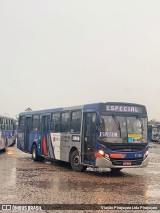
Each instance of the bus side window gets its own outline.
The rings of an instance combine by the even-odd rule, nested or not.
[[[19,125],[18,123],[19,129],[20,130],[22,130],[20,131],[24,130],[24,120],[25,116],[20,116],[19,119],[19,123],[18,121]]]
[[[6,129],[6,119],[4,117],[3,121],[3,125],[5,131]]]
[[[71,114],[70,128],[70,132],[75,133],[76,133],[80,132],[81,126],[81,117],[82,115],[81,111],[73,111]]]
[[[61,112],[61,117],[60,128],[60,132],[68,132],[69,130],[69,121],[70,113],[68,112],[63,112],[62,114]]]
[[[10,121],[11,120],[7,119],[7,130],[11,129],[10,128]]]
[[[11,130],[14,130],[13,121],[14,120],[9,121],[11,122],[10,127],[11,125]]]
[[[40,128],[40,115],[33,115],[32,120],[32,131],[38,131]]]
[[[12,130],[11,125],[11,120],[9,118],[8,130]]]
[[[54,133],[60,132],[60,113],[53,113],[51,116],[51,121],[50,128],[51,132],[56,132]]]
[[[5,126],[4,125],[4,118],[2,118],[1,123],[1,128],[3,131]]]
[[[4,130],[6,130],[6,119],[4,119]]]

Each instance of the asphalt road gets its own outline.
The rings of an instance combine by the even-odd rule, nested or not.
[[[41,162],[32,162],[31,155],[24,153],[16,148],[16,144],[14,147],[9,147],[6,153],[0,153],[0,204],[57,204],[136,204],[160,204],[160,144],[150,143],[149,155],[150,159],[148,168],[124,169],[119,174],[114,174],[106,170],[94,171],[90,169],[82,173],[73,172],[68,165],[63,165],[59,163]],[[117,210],[107,211],[109,210],[101,211],[96,212],[123,212]],[[92,211],[82,210],[81,212],[94,212]],[[64,210],[57,211],[50,211],[52,212],[64,212]],[[40,212],[51,212],[48,210],[43,210]],[[133,210],[124,212],[138,212]],[[151,211],[150,212],[160,212],[160,211]],[[22,212],[16,210],[13,212]],[[71,210],[69,210],[65,212],[71,212]],[[75,210],[74,212],[79,212]]]

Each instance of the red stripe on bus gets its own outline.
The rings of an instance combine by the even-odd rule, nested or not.
[[[124,158],[124,154],[110,154],[110,158]]]
[[[46,140],[44,136],[43,141],[43,147],[44,155],[47,156],[48,156],[47,146],[46,145]]]
[[[94,157],[99,158],[103,158],[103,156],[98,153],[100,152],[95,152],[94,155]]]

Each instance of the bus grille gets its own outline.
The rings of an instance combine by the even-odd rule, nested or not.
[[[133,144],[128,144],[128,143],[126,144],[107,144],[107,148],[113,151],[129,152],[135,152],[144,150],[146,148],[147,144],[135,144],[137,145]]]
[[[112,161],[112,164],[115,166],[123,166],[123,162],[125,161],[119,160],[116,160]],[[138,166],[142,164],[142,160],[138,160],[134,161],[130,161],[133,163],[130,165],[134,166]]]

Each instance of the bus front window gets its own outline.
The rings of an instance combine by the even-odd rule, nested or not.
[[[131,138],[136,139],[134,140],[133,141],[137,142],[139,138],[140,140],[141,138],[142,143],[143,141],[147,141],[147,120],[146,118],[134,117],[127,117],[127,124],[128,134],[128,138]],[[131,141],[133,140],[132,139],[130,139],[129,143]]]
[[[115,118],[112,116],[101,116],[100,128],[99,135],[98,139],[104,142],[122,142],[121,136],[121,132],[119,120],[117,120],[116,116]]]
[[[133,117],[126,117],[111,115],[113,116],[101,116],[101,121],[99,135],[98,139],[104,142],[115,142],[119,143],[126,142],[141,142],[146,141],[147,137],[147,119],[145,118],[140,118],[135,116]]]

